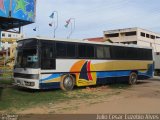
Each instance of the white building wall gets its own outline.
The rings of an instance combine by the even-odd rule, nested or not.
[[[18,39],[16,40],[20,39],[24,37],[24,35],[20,33],[21,34],[17,33],[14,33],[2,31],[1,35],[1,39],[10,39],[8,40],[14,39]],[[9,48],[14,44],[16,45],[18,43],[14,42],[15,43],[11,42],[9,42],[5,41],[7,42],[2,42],[1,44],[1,48],[0,49],[4,49],[5,50]]]
[[[148,42],[142,41],[138,40],[140,41],[137,41],[137,45],[141,46],[145,46],[150,47],[150,43]]]
[[[129,44],[127,43],[133,44],[133,42],[138,45],[143,46],[153,47],[155,53],[156,52],[160,52],[160,38],[158,39],[155,38],[158,37],[160,37],[160,34],[154,33],[154,32],[139,28],[124,28],[126,29],[122,29],[112,30],[104,31],[104,39],[107,39],[105,40],[109,39],[113,41],[113,42],[120,43],[125,43]],[[107,34],[112,34],[114,33],[119,33],[119,36],[117,37],[107,37],[106,33]],[[132,31],[136,31],[137,34],[136,35],[126,36],[125,33],[130,32],[134,32]],[[142,36],[141,33],[145,33],[145,36]],[[154,39],[150,37],[152,36],[151,35],[156,37],[154,38]],[[147,35],[148,33],[149,37],[148,39]]]
[[[153,43],[154,47],[155,52],[160,52],[160,39],[157,39],[155,43],[154,44]]]
[[[137,31],[138,35],[137,33],[138,38],[137,41],[137,45],[146,46],[152,47],[155,53],[156,52],[160,52],[160,40],[156,39],[156,36],[160,36],[160,34],[157,34],[153,32],[144,30],[142,29],[138,29],[138,33]],[[146,35],[147,34],[155,36],[155,39],[147,38]],[[141,32],[145,33],[145,37],[141,36]]]
[[[19,33],[14,33],[2,31],[1,34],[1,38],[23,38],[25,36],[23,34]]]

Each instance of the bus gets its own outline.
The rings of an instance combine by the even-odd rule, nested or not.
[[[154,63],[155,61],[154,65],[155,63],[154,69],[155,67],[155,72],[154,70],[155,74],[153,75],[158,76],[160,76],[160,52],[154,52]]]
[[[89,42],[90,41],[63,39],[51,39],[39,37],[29,38],[23,39],[18,41],[17,51],[14,69],[14,81],[17,86],[29,88],[34,89],[49,89],[60,88],[66,91],[72,90],[76,86],[87,86],[101,84],[105,84],[112,81],[119,81],[123,80],[127,81],[130,85],[136,84],[137,80],[144,80],[152,77],[154,68],[153,53],[152,48],[143,47],[132,45],[124,45],[107,43]]]

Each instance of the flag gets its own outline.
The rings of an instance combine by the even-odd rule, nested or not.
[[[71,18],[67,20],[66,23],[69,24],[71,20]]]
[[[53,19],[54,17],[54,11],[49,17]]]
[[[66,21],[66,25],[63,25],[67,28],[71,21],[71,18]]]
[[[35,31],[36,31],[36,27],[32,30]]]
[[[49,26],[52,27],[53,25],[53,23],[49,23]]]
[[[64,25],[65,27],[66,28],[67,28],[69,24]]]

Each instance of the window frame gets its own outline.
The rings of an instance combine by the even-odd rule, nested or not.
[[[65,42],[57,41],[55,43],[55,54],[56,58],[63,58],[63,59],[67,57],[67,50],[66,52],[67,48],[66,43]],[[65,55],[58,55],[57,46],[57,44],[64,44],[65,46]]]
[[[150,35],[151,40],[152,39],[155,39],[157,37],[154,35]]]
[[[56,68],[56,63],[55,50],[55,41],[45,40],[40,40],[39,45],[40,59],[40,68],[43,70],[55,70]],[[48,47],[48,45],[47,44],[43,46],[42,44],[45,44],[42,42],[44,42],[48,43],[46,42],[51,43],[53,44],[49,44],[50,46],[49,47],[52,47],[50,48],[54,47],[53,48],[52,51],[53,49],[52,53],[53,51],[53,57],[51,58],[48,57],[46,58],[42,56],[43,54],[42,55],[43,51],[42,52],[43,48],[48,48]],[[47,68],[42,68],[42,62],[45,61],[51,62],[52,61],[53,62],[54,61],[53,65],[54,63],[54,66],[51,66],[49,69],[47,65]]]
[[[97,45],[95,50],[96,58],[97,59],[108,60],[112,59],[111,54],[111,46],[109,45]],[[98,47],[101,47],[103,50],[103,57],[101,58],[98,57],[97,54]],[[110,57],[106,57],[105,52],[104,48],[105,50],[105,48],[109,48],[109,51]]]
[[[95,55],[95,44],[82,43],[78,43],[77,48],[77,55],[78,57],[76,58],[83,59],[95,59],[96,58]],[[94,47],[93,48],[93,53],[94,51],[93,56],[89,56],[88,58],[87,54],[87,50],[88,46]],[[82,46],[80,45],[85,46],[85,56],[80,57],[79,51],[80,53],[79,47]]]
[[[119,33],[110,33],[112,34],[108,34],[104,35],[108,38],[117,37],[119,37]]]
[[[141,37],[146,37],[146,33],[142,32],[140,32]]]
[[[68,58],[72,59],[76,59],[77,57],[77,43],[73,42],[67,42],[59,41],[55,41],[55,57],[58,59],[68,59]],[[66,51],[65,49],[66,53],[65,56],[57,56],[57,43],[61,43],[66,45]],[[68,45],[74,45],[75,47],[75,55],[73,56],[68,56]]]
[[[150,38],[150,34],[146,34],[146,38]]]
[[[76,43],[68,42],[67,43],[67,51],[66,49],[67,54],[67,58],[73,58],[73,59],[77,57],[77,44]],[[74,54],[76,55],[72,56],[68,56],[68,45],[74,45],[75,49],[74,51],[75,53]]]
[[[126,32],[124,33],[126,37],[127,36],[136,36],[137,35],[137,31],[129,31],[131,32]]]

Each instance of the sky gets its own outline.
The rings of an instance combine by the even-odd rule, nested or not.
[[[77,39],[81,39],[97,37],[102,37],[103,35],[103,31],[117,29],[134,27],[138,27],[150,30],[151,31],[158,33],[160,33],[160,0],[37,0],[36,13],[36,19],[35,23],[23,27],[23,33],[24,33],[26,37],[40,36],[47,37],[52,37],[53,39],[54,33],[54,29],[48,25],[52,20],[49,16],[50,16],[53,11],[57,11],[58,13],[58,27],[55,34],[56,38],[67,38],[70,32],[71,27],[70,23],[67,29],[63,26],[66,24],[66,20],[70,18],[74,18],[75,20],[75,29],[70,37],[71,38]],[[53,20],[56,22],[57,17],[55,13]],[[33,31],[33,30],[36,26],[37,30],[38,31]],[[72,23],[74,22],[73,19],[72,19]]]

